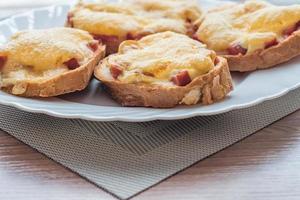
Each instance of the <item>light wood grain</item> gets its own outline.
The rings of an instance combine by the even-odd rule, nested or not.
[[[237,144],[201,162],[156,186],[134,198],[133,200],[158,200],[163,199],[182,200],[197,200],[201,199],[218,200],[230,200],[234,199],[245,200],[251,199],[260,200],[300,200],[300,111],[293,114]],[[86,181],[35,151],[5,133],[0,131],[0,199],[9,200],[51,200],[63,200],[67,199],[78,200],[84,199],[93,200],[107,199],[110,200],[116,199]]]

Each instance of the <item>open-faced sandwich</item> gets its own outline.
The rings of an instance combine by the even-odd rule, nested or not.
[[[94,68],[105,53],[105,47],[100,44],[87,32],[81,30],[77,30],[69,28],[53,28],[55,29],[37,30],[32,30],[20,32],[13,35],[10,41],[0,48],[0,88],[9,93],[16,95],[30,97],[47,97],[59,95],[84,89],[88,84],[93,72]]]
[[[160,108],[173,107],[180,104],[189,105],[193,105],[198,103],[209,104],[222,100],[233,89],[231,77],[226,59],[221,57],[217,57],[214,51],[207,49],[205,45],[184,35],[171,32],[164,32],[147,36],[138,41],[132,40],[128,40],[121,43],[118,53],[111,55],[103,60],[95,70],[95,75],[101,82],[105,84],[108,90],[114,98],[124,106],[140,106]]]
[[[216,51],[218,55],[221,55],[228,59],[228,63],[231,71],[240,71],[242,72],[268,68],[283,62],[287,61],[300,54],[300,5],[280,6],[272,5],[263,1],[250,0],[242,4],[238,4],[231,6],[213,10],[206,15],[199,28],[196,34],[196,38],[207,45],[209,49]]]
[[[202,16],[202,12],[194,1],[190,0],[155,0],[151,1],[145,0],[126,0],[119,2],[79,3],[69,13],[67,22],[67,26],[87,31],[93,35],[95,39],[101,40],[106,46],[107,54],[116,53],[121,42],[125,40],[135,40],[147,35],[160,32],[171,31],[192,36],[196,31],[198,27],[198,23]]]

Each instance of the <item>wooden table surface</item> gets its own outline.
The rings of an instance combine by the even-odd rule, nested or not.
[[[132,200],[166,200],[170,199],[175,200],[199,200],[203,199],[216,200],[232,200],[236,199],[241,200],[300,200],[300,111],[291,115],[237,144],[199,163],[141,194]],[[71,172],[0,130],[0,200],[63,200],[67,199],[78,200],[117,200],[108,194]]]

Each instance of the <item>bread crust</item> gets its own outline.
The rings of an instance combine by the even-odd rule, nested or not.
[[[1,88],[5,92],[19,96],[28,97],[51,97],[73,92],[82,90],[86,88],[89,83],[91,77],[93,73],[95,67],[99,62],[105,55],[105,46],[99,46],[93,57],[85,64],[77,68],[78,69],[71,70],[62,74],[46,80],[41,82],[42,81],[20,81],[15,84],[11,85]]]
[[[114,99],[124,106],[141,107],[167,108],[171,108],[181,104],[188,105],[193,105],[199,103],[207,105],[224,99],[229,92],[233,90],[232,78],[231,77],[226,59],[219,57],[219,63],[210,72],[195,79],[185,87],[173,86],[168,86],[144,84],[131,84],[123,83],[110,77],[108,77],[102,72],[103,68],[108,67],[107,59],[105,59],[95,68],[95,75],[107,88],[107,89]]]
[[[300,55],[300,31],[295,31],[293,34],[277,45],[261,51],[258,51],[253,54],[247,55],[236,55],[238,56],[227,55],[223,56],[228,60],[230,71],[248,72],[257,70],[270,68],[282,63],[286,62],[299,55]]]

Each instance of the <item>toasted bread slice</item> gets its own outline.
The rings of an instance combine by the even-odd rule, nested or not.
[[[106,85],[109,92],[115,100],[124,106],[132,106],[162,108],[170,108],[181,104],[186,105],[193,105],[199,103],[206,105],[208,104],[212,104],[225,98],[229,92],[233,89],[232,81],[226,60],[226,59],[219,57],[220,61],[213,70],[206,74],[198,77],[189,84],[183,87],[175,86],[152,85],[146,84],[133,84],[123,83],[117,80],[115,80],[105,72],[108,67],[107,58],[95,69],[95,75],[100,81]]]
[[[196,38],[203,42],[211,49],[215,50],[219,56],[223,56],[227,59],[231,71],[236,71],[245,72],[269,68],[281,63],[285,62],[295,57],[300,54],[299,36],[300,20],[300,5],[280,6],[276,6],[263,1],[249,0],[242,4],[236,4],[229,8],[216,9],[208,12],[201,24],[196,34]]]
[[[74,70],[65,72],[54,77],[50,79],[41,80],[37,81],[29,81],[31,80],[24,81],[20,81],[10,85],[3,86],[1,89],[6,92],[16,95],[26,97],[51,97],[82,90],[86,88],[89,83],[95,67],[99,62],[105,55],[105,47],[103,46],[97,50],[94,57],[90,59],[90,61]]]
[[[214,52],[206,49],[201,43],[178,34],[167,32],[152,35],[144,38],[138,42],[126,41],[121,44],[119,54],[109,56],[103,60],[95,69],[95,75],[107,88],[112,97],[124,106],[139,106],[159,108],[167,108],[174,107],[181,104],[186,105],[192,105],[200,103],[205,104],[210,104],[224,99],[229,92],[234,88],[226,59],[214,56]],[[123,72],[113,68],[118,62],[121,65],[123,59],[127,62],[136,56],[139,57],[144,57],[136,62],[128,63],[128,66],[150,62],[156,60],[153,64],[147,65],[142,69],[139,67],[128,73],[130,76],[116,77]],[[194,70],[197,72],[193,78],[184,79],[184,75],[191,75]],[[190,47],[191,50],[179,51],[183,47]],[[132,72],[134,74],[140,73],[144,75],[141,76],[131,76]],[[179,80],[172,79],[180,73]],[[162,79],[157,78],[162,74],[165,74]],[[208,62],[203,62],[205,56]],[[178,64],[187,66],[182,68]],[[206,64],[211,66],[205,68]],[[131,50],[129,45],[133,45]],[[201,55],[198,57],[197,53],[204,55]],[[162,48],[157,49],[158,45]],[[180,58],[182,56],[184,60]]]
[[[194,1],[180,0],[168,0],[162,1],[156,0],[152,1],[140,0],[126,0],[121,2],[109,2],[87,3],[81,2],[69,11],[66,26],[84,30],[89,32],[97,39],[107,46],[107,54],[116,53],[121,42],[128,40],[137,40],[147,35],[160,32],[171,31],[192,36],[196,31],[198,27],[198,21],[202,16],[202,11]]]
[[[5,54],[6,64],[2,66],[0,81],[0,86],[1,90],[14,95],[26,97],[51,97],[82,90],[88,85],[95,67],[105,55],[105,46],[98,44],[98,40],[96,42],[91,50],[89,58],[79,66],[79,63],[71,61],[70,66],[61,66],[53,68],[36,71],[34,66],[26,67],[28,66],[20,66],[20,60],[13,60],[11,57],[11,53],[20,53],[20,57],[29,56],[29,54],[23,53],[20,51],[27,51],[24,49],[20,50],[20,46],[24,45],[22,42],[19,44],[14,43],[8,44],[7,49],[10,49],[10,53],[5,50],[0,53],[0,61],[4,56]],[[93,39],[87,32],[71,29],[65,33],[64,30],[59,30],[58,33],[63,41],[65,38],[61,34],[71,34],[75,31],[80,35],[89,41],[94,41]],[[53,31],[49,29],[50,30],[42,30],[45,35],[47,36],[52,43],[55,37]],[[51,53],[54,55],[53,59],[58,59],[55,63],[64,59],[64,56],[55,56],[56,52],[50,52],[48,55],[51,62]],[[22,33],[18,33],[23,39],[31,34],[31,31]],[[40,37],[40,33],[33,35],[37,42],[45,38]],[[39,49],[36,45],[32,49],[37,50],[44,54],[45,49]],[[80,40],[73,41],[74,38],[67,42],[80,43]],[[60,53],[58,48],[60,45],[54,45],[53,47],[58,49],[57,53]],[[30,45],[32,41],[28,40],[26,45]],[[17,65],[12,67],[12,63],[17,63]],[[33,57],[31,59],[40,59],[37,57]],[[12,38],[19,38],[17,35]],[[17,47],[14,50],[11,46]],[[44,62],[46,58],[40,60]],[[41,65],[41,67],[45,67],[47,65]],[[32,78],[27,78],[26,76],[30,76]],[[38,45],[42,46],[45,44],[40,44]],[[71,49],[75,51],[79,49]],[[22,41],[17,39],[16,39],[17,41]],[[13,57],[17,59],[17,56]],[[24,59],[21,61],[25,62]],[[43,75],[39,77],[42,73]]]

